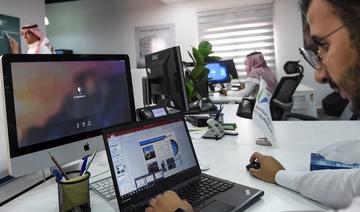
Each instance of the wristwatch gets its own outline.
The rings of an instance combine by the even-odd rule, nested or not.
[[[187,212],[185,210],[181,208],[177,208],[174,212]]]

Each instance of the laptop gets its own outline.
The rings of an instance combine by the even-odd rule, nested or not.
[[[167,190],[173,190],[182,198],[187,200],[193,206],[194,211],[209,212],[227,212],[242,211],[247,207],[260,198],[264,193],[263,191],[218,178],[202,173],[201,172],[188,129],[186,123],[182,114],[165,116],[136,123],[127,124],[114,127],[105,130],[103,135],[108,159],[115,190],[120,211],[144,211],[150,199]]]

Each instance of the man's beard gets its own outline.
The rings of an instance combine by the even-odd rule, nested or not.
[[[339,87],[343,89],[346,88],[345,90],[349,97],[352,105],[352,112],[353,112],[355,116],[360,116],[360,58],[358,58],[355,63],[348,68],[346,70],[341,76],[339,83]]]

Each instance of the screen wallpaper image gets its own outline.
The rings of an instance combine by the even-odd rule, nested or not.
[[[227,71],[226,66],[222,65],[224,64],[216,63],[209,63],[211,64],[207,64],[206,67],[207,68],[209,69],[208,77],[209,81],[222,81],[227,80]]]
[[[124,61],[68,61],[64,62],[34,62],[12,63],[12,72],[15,112],[17,128],[18,147],[23,147],[52,140],[63,137],[111,126],[130,121],[131,117],[130,101],[128,95],[128,86]]]

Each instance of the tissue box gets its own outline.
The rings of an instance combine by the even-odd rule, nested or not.
[[[311,157],[310,168],[311,171],[315,170],[330,169],[345,169],[360,168],[360,164],[347,164],[339,162],[327,160],[324,157],[317,153],[311,153]]]

